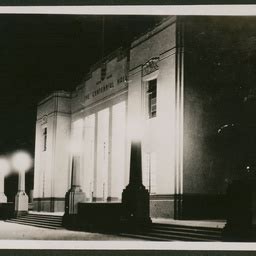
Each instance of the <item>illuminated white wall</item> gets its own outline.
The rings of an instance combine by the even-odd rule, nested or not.
[[[154,152],[147,152],[143,151],[142,158],[143,177],[143,183],[145,187],[149,190],[150,194],[155,194],[157,190],[156,189],[157,162],[156,153]]]
[[[103,200],[106,200],[108,195],[108,175],[109,143],[109,108],[107,108],[102,110],[97,113],[98,117],[97,128],[97,161],[96,182],[96,190],[95,192],[96,198],[103,198]]]
[[[34,200],[35,210],[48,211],[64,211],[64,195],[68,188],[69,166],[69,159],[70,151],[68,148],[70,140],[70,94],[62,91],[51,94],[39,104],[37,111],[36,138],[35,149],[34,192]],[[47,145],[46,150],[44,150],[44,128],[47,128]]]
[[[72,131],[71,148],[71,154],[74,155],[79,155],[81,156],[82,149],[83,131],[84,127],[83,126],[83,119],[78,119],[72,123]]]
[[[43,163],[42,160],[41,156],[42,138],[43,140],[42,133],[42,124],[38,121],[37,120],[36,127],[36,131],[35,150],[34,169],[35,169],[34,174],[34,187],[33,196],[37,198],[42,196],[42,192],[41,172],[41,167]]]
[[[70,151],[70,157],[79,156],[80,165],[79,163],[80,169],[76,170],[76,176],[79,178],[77,178],[80,182],[80,184],[75,184],[78,185],[82,185],[83,182],[82,181],[83,163],[83,147],[82,149],[83,143],[83,137],[84,125],[84,121],[82,118],[72,122],[71,134]],[[70,166],[69,185],[70,187],[71,183],[72,167],[72,166]],[[72,164],[72,159],[70,159],[70,163]]]
[[[59,114],[56,118],[56,123],[54,129],[55,133],[53,139],[55,142],[52,149],[54,153],[52,154],[53,159],[53,163],[52,176],[53,180],[52,187],[52,195],[57,198],[62,198],[64,192],[69,186],[68,179],[69,175],[70,151],[70,132],[71,128],[70,121],[70,116],[65,114]]]
[[[130,64],[128,100],[128,130],[135,123],[140,123],[141,131],[142,148],[143,152],[142,157],[143,179],[144,183],[147,187],[151,186],[152,192],[158,195],[171,195],[175,194],[178,181],[176,180],[176,151],[180,142],[176,140],[177,135],[176,120],[183,114],[178,112],[175,104],[176,100],[176,65],[175,60],[176,48],[176,30],[175,17],[157,27],[150,37],[146,34],[134,41],[130,53]],[[147,82],[153,79],[157,79],[157,112],[156,117],[148,119]],[[158,58],[157,64],[158,69],[148,73],[147,75],[143,75],[143,65],[153,58]],[[149,179],[152,173],[151,182]]]
[[[110,191],[109,196],[113,198],[121,199],[121,193],[124,188],[125,184],[125,173],[126,141],[126,104],[124,101],[112,106],[112,145],[111,150],[112,148],[111,161],[111,178]]]
[[[87,199],[88,197],[91,201],[93,197],[94,187],[94,172],[95,152],[95,114],[91,114],[91,115],[85,117],[84,144],[83,146],[84,150],[84,154],[83,175],[83,180],[82,185],[83,189],[86,193]]]

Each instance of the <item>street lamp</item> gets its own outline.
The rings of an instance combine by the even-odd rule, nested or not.
[[[123,222],[131,227],[137,224],[146,224],[151,222],[149,211],[149,193],[143,184],[142,179],[142,148],[141,144],[142,138],[142,126],[140,120],[133,120],[132,124],[130,127],[131,153],[130,158],[130,168],[129,183],[123,191],[122,194],[122,205],[124,210],[123,215]]]
[[[28,152],[24,151],[17,151],[12,155],[11,160],[11,164],[14,171],[18,172],[19,176],[18,181],[18,191],[15,197],[15,212],[16,216],[26,214],[28,211],[28,196],[26,195],[25,188],[25,174],[32,166],[33,162],[31,156]]]
[[[69,227],[75,227],[77,222],[78,207],[78,203],[85,202],[86,197],[85,194],[81,188],[81,181],[80,177],[81,171],[81,151],[82,145],[80,137],[81,139],[82,130],[82,126],[80,126],[79,132],[77,131],[74,132],[73,139],[71,142],[71,177],[71,184],[70,189],[66,192],[65,199],[65,213],[63,219],[64,226]],[[80,125],[82,124],[81,122]]]
[[[7,198],[5,194],[4,193],[4,182],[5,176],[9,174],[10,172],[10,164],[7,158],[3,156],[1,156],[0,159],[0,203],[5,203],[7,202]]]

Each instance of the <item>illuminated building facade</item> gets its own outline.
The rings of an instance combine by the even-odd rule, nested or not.
[[[173,218],[221,217],[219,213],[215,217],[210,208],[221,209],[226,187],[225,179],[230,176],[230,166],[225,169],[222,158],[217,159],[218,148],[213,148],[207,141],[210,135],[218,136],[218,128],[226,121],[220,117],[224,112],[206,100],[205,95],[218,96],[218,91],[222,86],[218,81],[223,80],[216,75],[215,79],[209,80],[210,73],[216,71],[214,61],[204,61],[205,56],[225,53],[227,44],[221,39],[207,52],[207,48],[203,48],[205,42],[215,39],[215,30],[206,30],[207,25],[201,30],[199,24],[216,24],[209,19],[203,20],[170,17],[154,28],[132,42],[128,51],[118,50],[92,67],[84,82],[79,85],[74,92],[57,91],[53,93],[38,104],[36,136],[34,188],[34,210],[43,211],[64,211],[64,197],[71,184],[71,161],[74,154],[79,155],[81,171],[80,176],[81,186],[86,195],[86,201],[107,202],[120,201],[122,192],[129,181],[130,145],[132,139],[139,138],[142,142],[142,158],[143,182],[150,193],[150,217]],[[216,83],[214,88],[208,85]],[[229,32],[229,26],[224,27]],[[204,74],[199,70],[204,68]]]

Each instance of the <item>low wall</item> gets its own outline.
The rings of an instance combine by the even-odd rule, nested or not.
[[[1,220],[5,220],[11,218],[15,217],[14,216],[14,203],[0,203],[0,218]]]
[[[193,194],[186,194],[182,196],[182,206],[180,219],[225,219],[226,217],[226,196],[224,195],[213,195]]]
[[[115,230],[120,228],[121,218],[123,211],[122,204],[120,203],[79,203],[78,206],[78,211],[77,220],[79,224],[79,228],[87,230],[103,229],[104,230]]]
[[[174,197],[170,195],[151,195],[150,198],[150,217],[153,218],[174,218]]]
[[[64,212],[65,206],[65,198],[34,198],[33,201],[33,209],[34,211],[55,212]]]

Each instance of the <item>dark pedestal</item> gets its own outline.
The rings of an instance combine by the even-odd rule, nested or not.
[[[11,202],[7,203],[0,203],[0,219],[3,220],[9,219],[15,217],[14,203],[10,203]]]
[[[150,208],[149,193],[145,187],[142,182],[142,169],[141,146],[141,141],[132,141],[131,146],[130,172],[130,177],[128,186],[124,189],[122,195],[123,215],[123,219],[122,221],[125,227],[132,228],[137,228],[138,226],[145,225],[151,223],[149,206]]]
[[[128,185],[124,190],[122,194],[123,214],[122,222],[128,226],[133,227],[131,226],[146,225],[151,223],[149,205],[150,207],[149,200],[149,193],[142,184],[138,185]]]
[[[79,225],[78,216],[77,214],[67,214],[65,213],[62,218],[62,226],[68,229],[74,230],[78,230],[79,229]]]
[[[63,217],[63,226],[65,226],[67,228],[75,229],[79,226],[77,214],[78,214],[78,203],[83,202],[85,201],[86,197],[85,198],[85,193],[81,190],[79,186],[74,186],[66,193],[65,200],[65,213]]]
[[[240,179],[232,182],[229,186],[227,192],[227,222],[223,230],[223,241],[238,241],[243,242],[248,241],[256,241],[255,231],[256,223],[256,179]]]
[[[78,208],[78,218],[77,220],[79,224],[79,229],[92,232],[117,232],[121,231],[121,225],[120,227],[122,212],[123,212],[121,203],[109,203],[99,202],[91,203],[79,203]]]

